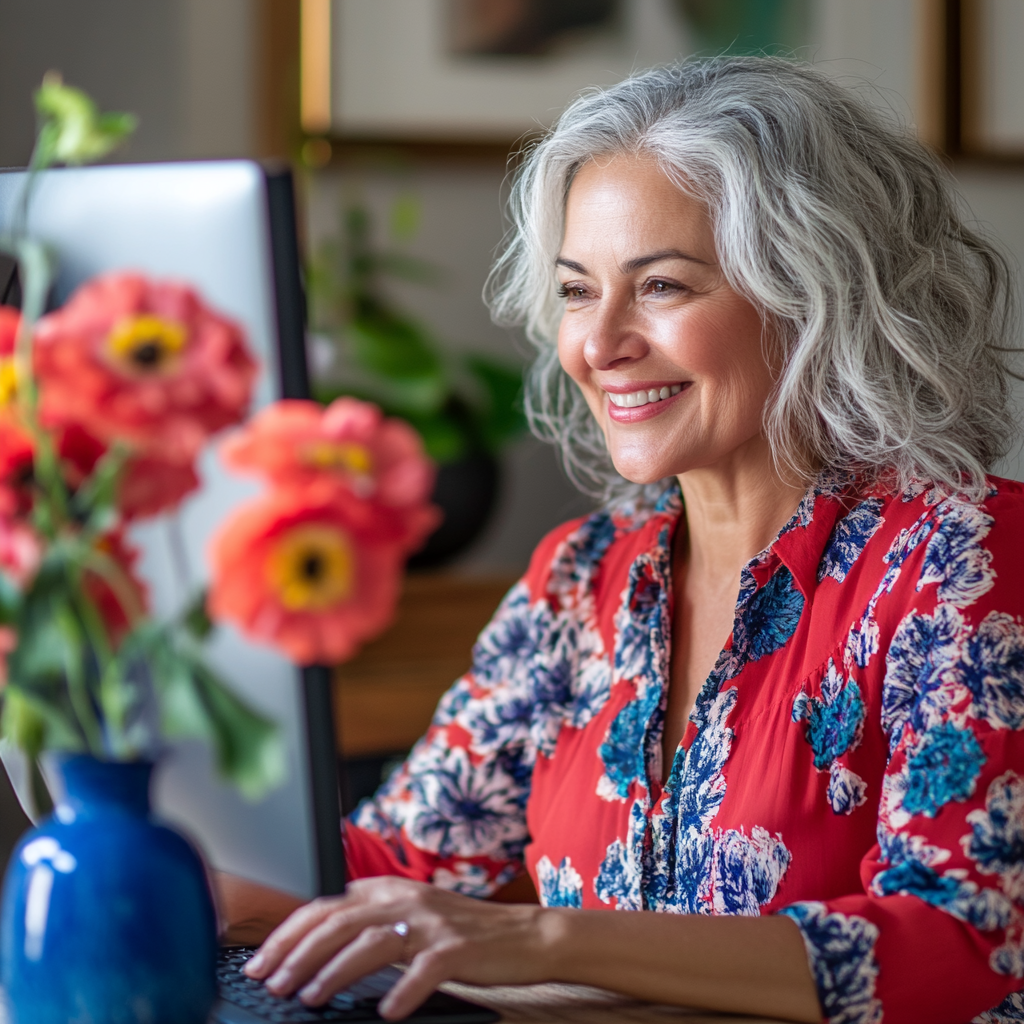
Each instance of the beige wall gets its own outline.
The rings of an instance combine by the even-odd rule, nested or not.
[[[104,109],[129,110],[140,116],[138,132],[116,159],[141,161],[246,155],[254,151],[254,4],[249,0],[1,0],[0,5],[0,166],[19,166],[27,162],[34,132],[31,93],[48,69],[60,70],[68,82],[90,91]]]

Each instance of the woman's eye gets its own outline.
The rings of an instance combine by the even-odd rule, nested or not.
[[[564,285],[559,285],[557,293],[560,298],[581,298],[585,296],[586,290],[584,286],[576,284],[568,284]]]
[[[649,283],[648,287],[649,291],[655,294],[665,294],[671,292],[678,291],[680,286],[668,281],[660,280],[654,280]]]

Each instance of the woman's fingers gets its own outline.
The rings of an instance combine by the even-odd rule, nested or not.
[[[438,950],[425,950],[414,958],[409,968],[379,1004],[378,1011],[385,1020],[399,1020],[409,1015],[429,997],[443,981],[450,979],[452,975],[444,953]]]
[[[266,981],[267,988],[279,995],[289,994],[300,988],[312,978],[340,951],[359,936],[362,931],[378,923],[380,918],[369,915],[364,908],[339,908],[314,927],[294,946],[277,969]]]
[[[300,990],[299,995],[304,1002],[311,1006],[321,1005],[336,993],[348,987],[360,978],[402,958],[405,947],[405,939],[394,930],[394,925],[381,924],[364,928],[356,938],[343,948],[317,972],[314,978]]]
[[[305,905],[293,913],[268,937],[259,950],[245,965],[244,970],[249,977],[259,980],[266,978],[274,973],[287,956],[309,931],[315,928],[337,910],[340,901],[336,899],[317,899]]]

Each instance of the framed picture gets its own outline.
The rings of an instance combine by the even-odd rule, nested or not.
[[[924,59],[922,79],[923,139],[951,157],[1013,163],[1024,162],[1024,64],[1019,57],[1024,47],[1024,2],[1020,0],[919,0],[919,31]]]
[[[963,154],[1024,160],[1024,61],[1021,56],[1024,51],[1024,3],[1019,0],[960,0],[960,150]]]
[[[610,85],[638,69],[700,52],[759,52],[776,46],[791,49],[804,43],[810,0],[302,0],[303,35],[303,123],[306,131],[340,143],[347,141],[490,146],[503,145],[548,126],[574,95],[589,87]]]

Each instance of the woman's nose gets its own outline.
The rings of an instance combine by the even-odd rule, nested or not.
[[[596,310],[584,344],[584,356],[591,369],[602,370],[610,369],[627,361],[639,358],[647,352],[648,343],[628,306],[609,303]]]

